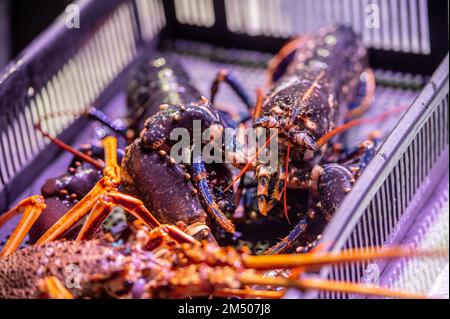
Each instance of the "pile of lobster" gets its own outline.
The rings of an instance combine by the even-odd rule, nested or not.
[[[422,256],[435,257],[437,252],[415,251],[401,247],[379,250],[358,249],[336,253],[324,252],[317,243],[321,232],[374,154],[376,135],[352,149],[332,141],[342,130],[362,122],[356,118],[369,106],[374,93],[373,73],[368,68],[366,50],[352,30],[342,26],[329,26],[290,42],[272,61],[269,67],[270,91],[265,97],[259,90],[256,106],[233,74],[225,70],[220,72],[212,85],[210,99],[201,96],[181,66],[167,57],[159,55],[142,65],[135,73],[128,87],[129,116],[124,126],[96,109],[91,109],[88,116],[102,123],[104,136],[90,144],[75,149],[39,129],[55,143],[75,155],[65,175],[47,181],[42,188],[42,194],[25,199],[0,217],[0,227],[14,216],[22,212],[22,217],[0,254],[0,298],[30,298],[35,297],[68,298],[108,297],[133,298],[243,297],[278,298],[285,296],[286,288],[326,290],[394,297],[422,297],[417,295],[368,285],[329,281],[308,276],[306,272],[331,264],[387,258]],[[172,154],[177,141],[172,139],[173,129],[181,128],[192,134],[197,122],[209,131],[208,139],[199,141],[201,148],[210,143],[221,149],[241,143],[238,138],[223,142],[224,129],[236,130],[252,123],[254,128],[266,129],[266,142],[250,158],[236,151],[232,164],[206,161],[194,151],[194,142],[181,150],[188,161],[180,163]],[[266,214],[281,220],[284,216],[296,224],[284,238],[259,256],[247,249],[228,246],[242,225],[253,222],[259,225],[266,222]],[[240,119],[216,107],[214,99],[222,82],[228,83],[247,107],[250,116]],[[128,214],[119,227],[106,227],[105,222],[117,206]],[[278,150],[276,165],[270,165],[258,156],[275,141]],[[271,269],[289,270],[271,278],[265,274]],[[31,243],[28,247],[17,250],[27,234]],[[255,178],[250,180],[244,175],[253,170]],[[356,101],[357,107],[347,107]],[[257,210],[264,216],[254,216]]]

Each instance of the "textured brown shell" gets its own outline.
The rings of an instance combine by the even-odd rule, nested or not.
[[[34,245],[18,251],[7,257],[0,259],[0,298],[30,298],[37,297],[39,293],[38,285],[40,280],[48,276],[56,276],[63,284],[70,279],[71,274],[68,270],[70,266],[78,267],[80,289],[75,288],[69,290],[76,296],[82,296],[91,295],[95,292],[90,291],[90,280],[92,275],[108,275],[123,268],[123,261],[117,258],[117,249],[100,244],[98,241],[86,241],[80,242],[69,241],[65,242],[52,242],[41,245]]]

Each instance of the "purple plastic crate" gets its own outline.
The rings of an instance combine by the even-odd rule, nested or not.
[[[281,28],[274,19],[271,25],[250,25],[251,31],[230,13],[238,7],[248,5],[242,1],[187,1],[188,6],[179,6],[180,1],[142,0],[110,0],[106,1],[79,1],[81,29],[67,29],[64,14],[16,59],[0,72],[0,212],[5,211],[20,199],[39,192],[39,187],[45,179],[64,169],[70,159],[36,132],[33,124],[42,119],[44,129],[70,143],[82,142],[94,127],[78,116],[91,105],[95,105],[114,115],[120,116],[125,110],[124,88],[130,68],[150,55],[160,37],[174,44],[170,52],[178,56],[202,93],[208,95],[208,86],[216,71],[223,67],[234,68],[250,91],[262,84],[264,71],[259,65],[249,65],[248,61],[265,61],[271,56],[271,52],[256,52],[280,43],[286,39],[273,37],[274,33],[286,32],[284,36],[312,27],[313,23]],[[417,0],[410,3],[406,10],[417,10],[419,19],[410,23],[412,29],[380,43],[376,32],[363,34],[369,47],[373,65],[378,68],[377,75],[402,83],[413,83],[417,72],[422,77],[435,73],[420,93],[410,89],[378,87],[375,105],[370,111],[372,116],[382,112],[388,102],[412,105],[401,118],[394,118],[380,126],[353,130],[346,137],[352,144],[376,127],[388,135],[377,155],[341,206],[323,234],[322,243],[329,243],[329,250],[366,246],[384,246],[402,243],[425,245],[438,225],[443,225],[440,239],[447,237],[447,241],[438,239],[429,242],[448,245],[448,182],[443,181],[448,175],[448,56],[441,62],[442,52],[447,53],[448,47],[442,49],[433,32],[447,18],[429,21],[427,10],[435,10],[438,2]],[[413,284],[418,276],[411,276],[411,264],[401,260],[387,264],[383,263],[352,264],[324,269],[320,275],[327,278],[360,282],[378,282],[387,286],[397,286],[411,290],[428,292],[441,269],[449,266],[447,262],[426,266],[436,270],[419,286]],[[362,27],[360,22],[350,19],[346,7],[339,9],[331,6],[319,22],[341,21]],[[271,2],[273,13],[302,5],[288,0]],[[358,297],[344,294],[312,292],[301,297],[342,298]],[[230,92],[225,88],[219,97],[220,102],[239,105]],[[6,238],[14,225],[14,221],[0,231],[0,242]],[[216,48],[217,34],[221,34],[226,47]],[[365,9],[357,3],[346,1],[354,10]],[[304,14],[315,10],[305,3]],[[292,291],[287,297],[300,297],[297,291]],[[437,60],[442,63],[438,69],[431,68]],[[262,18],[267,10],[259,10],[256,14]],[[210,44],[191,42],[199,39]]]

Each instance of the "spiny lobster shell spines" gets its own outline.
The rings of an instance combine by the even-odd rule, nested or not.
[[[120,260],[116,258],[119,249],[103,245],[96,241],[68,241],[64,242],[51,242],[41,245],[34,245],[20,250],[5,258],[0,258],[0,298],[36,298],[38,289],[39,281],[48,276],[55,276],[64,283],[70,279],[71,272],[75,271],[74,275],[79,275],[79,286],[84,288],[91,287],[90,279],[90,275],[107,274],[123,269],[124,260]],[[85,291],[82,289],[72,289],[71,292],[76,296],[97,295],[92,291]]]

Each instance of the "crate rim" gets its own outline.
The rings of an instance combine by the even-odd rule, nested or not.
[[[337,250],[341,248],[346,238],[358,221],[371,198],[381,185],[384,179],[391,170],[397,159],[402,153],[411,140],[414,135],[414,130],[421,125],[428,116],[430,112],[429,106],[449,91],[449,55],[447,55],[419,95],[414,101],[393,129],[370,163],[365,170],[362,176],[355,184],[352,190],[352,196],[347,196],[342,203],[334,215],[332,221],[327,226],[322,236],[321,242],[330,243],[329,250]],[[355,197],[359,199],[358,201],[354,200]]]

